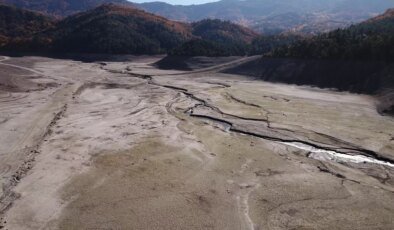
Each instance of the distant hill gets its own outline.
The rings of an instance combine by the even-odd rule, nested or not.
[[[313,34],[321,32],[326,32],[333,29],[346,27],[353,23],[360,22],[383,12],[389,8],[394,7],[394,1],[390,0],[289,0],[282,0],[278,1],[268,0],[223,0],[221,1],[199,5],[183,6],[176,6],[160,2],[156,2],[139,4],[138,6],[150,12],[161,15],[173,20],[192,21],[196,21],[208,18],[213,18],[232,21],[249,27],[257,31],[267,35],[289,32],[303,34]]]
[[[202,39],[205,48],[209,44],[210,48],[200,50],[205,52],[215,46],[216,52],[210,51],[210,55],[216,55],[223,56],[237,54],[245,55],[247,46],[260,35],[247,28],[228,22],[217,20],[206,20],[190,24],[170,20],[141,10],[134,7],[111,4],[104,4],[94,9],[68,17],[62,20],[54,22],[47,17],[40,15],[41,20],[49,20],[50,24],[46,24],[38,31],[30,30],[30,34],[21,35],[23,39],[11,39],[5,40],[0,36],[0,41],[3,45],[2,50],[15,51],[77,53],[100,53],[123,54],[152,54],[165,53],[175,48],[186,47],[181,44],[198,44],[194,42]],[[7,21],[7,25],[19,24],[12,29],[23,26],[28,27],[33,21],[26,20],[22,22],[18,16],[16,20]],[[29,11],[19,9],[18,13],[38,15]],[[16,9],[8,6],[5,8]]]
[[[0,2],[5,4],[12,5],[19,8],[31,10],[44,13],[50,15],[59,17],[63,17],[67,16],[92,9],[100,5],[108,3],[113,3],[127,5],[133,5],[129,1],[125,0],[0,0]]]
[[[49,28],[54,25],[54,19],[48,17],[41,14],[29,11],[18,9],[12,6],[0,5],[0,35],[4,40],[8,38],[21,38],[31,36],[36,33],[44,30]]]
[[[394,9],[390,9],[383,14],[359,24],[350,27],[346,29],[340,29],[308,39],[303,40],[281,48],[277,49],[273,52],[273,56],[278,57],[291,57],[302,58],[325,59],[365,60],[373,60],[394,61]]]
[[[60,17],[68,16],[80,12],[92,9],[104,3],[113,3],[127,5],[131,5],[155,14],[160,15],[172,20],[191,22],[199,21],[208,18],[226,20],[246,26],[266,35],[275,35],[281,33],[310,34],[315,34],[332,30],[338,28],[343,28],[362,21],[384,12],[386,9],[394,7],[394,0],[276,0],[223,0],[216,2],[204,4],[183,6],[179,5],[173,5],[161,2],[152,2],[139,4],[130,2],[126,0],[0,0],[1,2],[22,8],[41,12]]]

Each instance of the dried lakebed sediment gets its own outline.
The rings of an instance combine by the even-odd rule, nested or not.
[[[75,61],[33,57],[4,58],[0,63],[2,69],[0,85],[0,150],[1,196],[1,226],[6,229],[390,229],[394,227],[394,167],[394,122],[392,118],[381,116],[376,112],[374,99],[368,96],[334,92],[310,88],[267,83],[238,76],[219,73],[222,69],[250,60],[245,59],[189,72],[165,71],[154,68],[151,64],[157,58],[141,57],[125,62],[86,63]]]

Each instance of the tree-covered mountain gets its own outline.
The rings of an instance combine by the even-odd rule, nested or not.
[[[282,0],[278,1],[270,0],[222,0],[220,1],[197,5],[190,5],[186,6],[178,5],[173,5],[161,2],[151,2],[139,4],[141,7],[152,12],[167,16],[168,18],[194,21],[203,19],[208,17],[215,18],[220,18],[226,20],[248,20],[273,16],[288,13],[294,13],[303,14],[316,12],[335,13],[345,14],[349,17],[364,14],[371,14],[381,12],[388,8],[394,4],[391,0],[377,0],[373,1],[365,0]]]
[[[90,10],[99,6],[100,5],[108,3],[115,3],[121,5],[133,5],[129,1],[125,0],[0,0],[0,3],[11,5],[22,9],[26,9],[41,12],[50,15],[58,17],[62,17],[69,16],[73,14],[85,11]]]
[[[173,5],[161,2],[152,2],[139,4],[130,2],[126,0],[0,0],[1,2],[23,8],[43,12],[48,14],[62,17],[92,9],[104,3],[113,3],[127,5],[131,5],[155,14],[163,16],[172,20],[191,22],[197,21],[209,18],[214,19],[228,20],[248,27],[267,35],[275,35],[279,33],[314,34],[348,26],[354,23],[360,22],[378,14],[383,13],[386,9],[394,7],[394,1],[390,0],[281,0],[223,0],[216,2],[197,5],[191,5],[185,6],[177,5]]]
[[[199,39],[194,39],[183,44],[170,52],[171,55],[182,56],[241,56],[249,53],[251,43],[261,35],[245,27],[227,21],[223,21],[216,19],[205,19],[191,24],[193,35]]]
[[[209,19],[191,24],[193,29],[193,34],[199,38],[185,43],[181,46],[171,51],[169,55],[178,56],[232,56],[255,55],[263,54],[271,51],[279,47],[293,43],[304,38],[303,36],[289,34],[262,36],[247,28],[229,22],[216,19]]]
[[[191,24],[192,28],[192,31],[194,35],[206,40],[209,40],[221,43],[250,43],[260,35],[252,30],[242,26],[234,24],[229,21],[224,21],[216,19],[206,19],[201,21],[195,22]]]
[[[151,14],[132,7],[128,7],[111,4],[106,4],[89,11],[71,16],[63,20],[56,24],[55,28],[46,31],[35,37],[39,40],[51,40],[50,44],[46,44],[51,50],[65,52],[98,53],[122,53],[145,54],[162,53],[179,45],[192,37],[189,25],[168,20],[162,17]]]
[[[22,35],[18,40],[15,36],[7,40],[2,38],[8,34],[0,34],[0,42],[2,50],[15,51],[78,53],[101,53],[124,54],[150,54],[165,53],[188,42],[185,46],[198,43],[196,39],[204,40],[203,44],[218,47],[217,52],[209,52],[219,56],[234,55],[242,55],[246,53],[247,46],[260,35],[247,28],[228,22],[217,20],[205,20],[191,24],[173,21],[141,10],[133,7],[111,4],[105,4],[94,9],[68,17],[56,22],[49,18],[29,11],[18,9],[19,14],[12,13],[13,17],[5,25],[12,25],[12,29],[23,28],[30,28],[34,20],[23,20],[22,15],[37,15],[37,20],[50,21],[37,31],[31,29],[29,34]],[[3,17],[11,14],[4,11]],[[15,9],[14,7],[4,6],[8,9]]]
[[[287,46],[282,47],[277,49],[273,52],[273,56],[280,57],[310,58],[317,59],[328,59],[365,60],[375,60],[394,61],[394,9],[390,9],[384,14],[371,19],[359,24],[350,27],[346,29],[340,29],[314,37],[309,39],[305,39]]]
[[[11,39],[23,39],[31,36],[39,32],[52,27],[55,23],[53,19],[43,15],[34,12],[18,9],[12,6],[0,5],[0,46],[5,43]]]
[[[221,0],[221,1],[199,5],[183,6],[179,6],[158,2],[147,3],[139,4],[138,6],[150,12],[161,15],[174,20],[192,21],[196,21],[208,18],[213,18],[232,21],[249,27],[264,34],[269,35],[287,32],[307,34],[313,34],[321,32],[325,32],[336,28],[349,26],[350,24],[360,22],[375,15],[383,12],[388,8],[394,7],[394,2],[390,0],[285,0]]]

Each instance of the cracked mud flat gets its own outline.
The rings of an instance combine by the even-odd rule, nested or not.
[[[0,118],[1,228],[6,229],[262,229],[394,229],[394,118],[381,116],[376,111],[375,100],[368,96],[334,92],[305,87],[299,87],[254,81],[240,76],[217,73],[222,69],[245,61],[245,59],[189,72],[159,70],[150,65],[157,59],[148,57],[144,60],[125,62],[90,63],[34,57],[4,58],[0,63]]]

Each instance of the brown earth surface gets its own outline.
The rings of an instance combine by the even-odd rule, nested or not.
[[[244,58],[187,72],[157,69],[154,64],[159,59],[150,57],[138,58],[138,61],[94,62],[86,63],[74,60],[33,57],[3,58],[0,62],[0,132],[1,228],[8,229],[262,229],[394,229],[394,121],[392,117],[379,115],[376,109],[376,99],[369,96],[311,88],[269,83],[218,72],[255,58]]]

